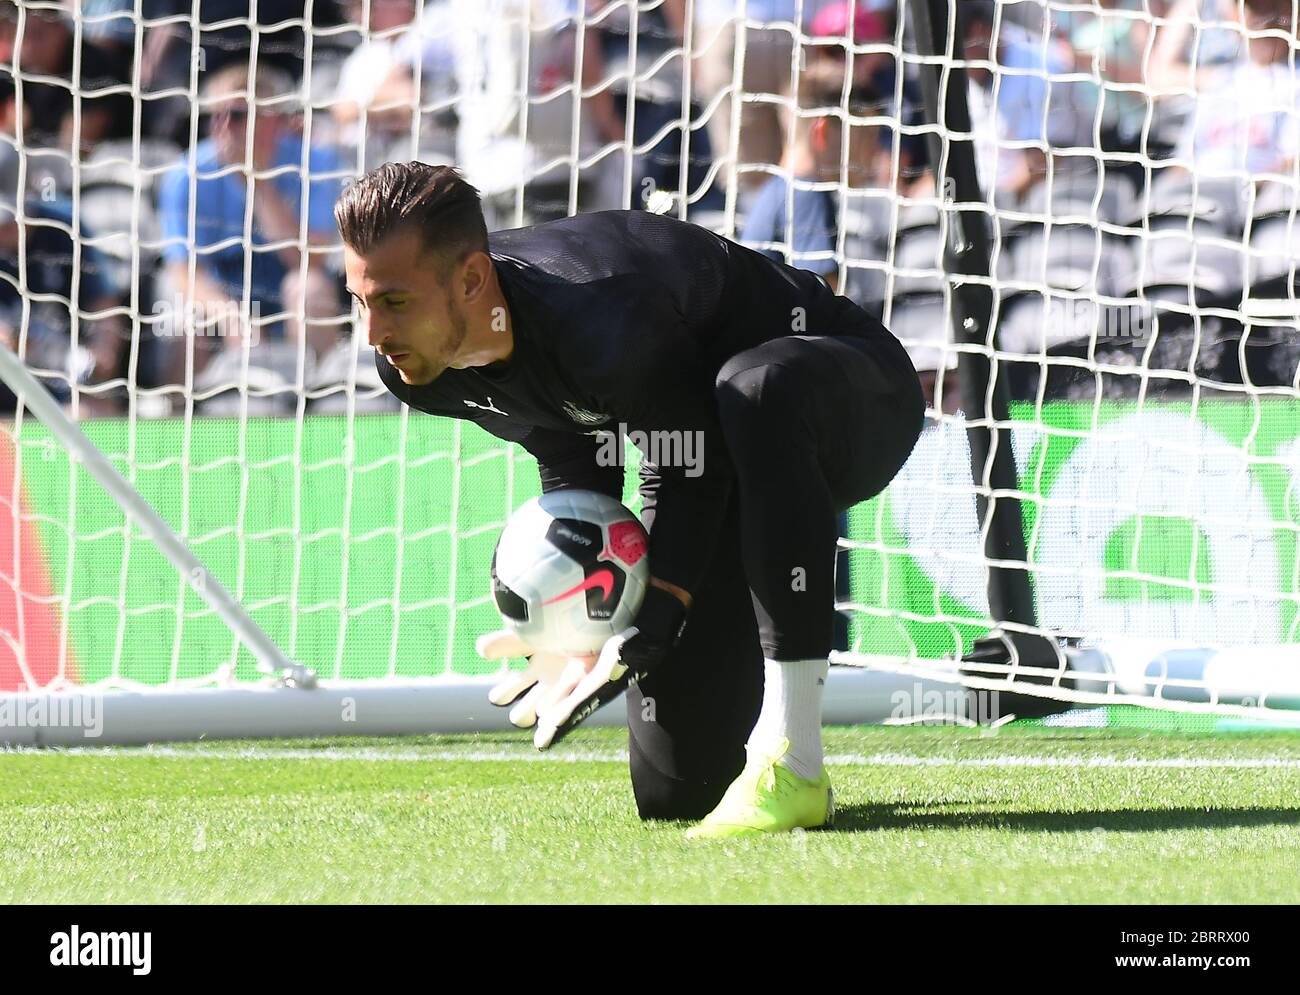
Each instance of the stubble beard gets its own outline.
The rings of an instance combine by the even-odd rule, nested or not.
[[[459,352],[467,336],[467,321],[463,312],[458,305],[454,305],[448,310],[451,330],[438,355],[425,369],[413,371],[408,375],[405,371],[399,370],[399,375],[404,382],[412,386],[421,386],[429,384],[436,379],[448,368]]]

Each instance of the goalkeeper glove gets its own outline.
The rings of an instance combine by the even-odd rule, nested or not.
[[[524,671],[509,673],[489,691],[489,702],[502,708],[513,704],[508,716],[511,723],[519,728],[532,728],[536,723],[539,710],[552,706],[590,670],[597,655],[571,656],[536,651],[513,631],[502,630],[479,637],[475,650],[486,660],[504,660],[516,657],[526,657],[530,664]]]
[[[570,684],[568,679],[574,672],[568,670],[557,686],[567,692],[557,699],[552,697],[538,709],[534,745],[543,750],[558,742],[580,723],[627,688],[651,673],[677,644],[685,622],[686,608],[676,596],[651,584],[632,626],[607,640],[593,668]]]

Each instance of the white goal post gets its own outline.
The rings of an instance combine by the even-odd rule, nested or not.
[[[848,635],[828,692],[827,721],[901,721],[986,718],[988,693],[1023,693],[1082,706],[1137,704],[1185,712],[1286,720],[1300,710],[1300,308],[1297,300],[1300,110],[1296,3],[1055,0],[920,4],[935,15],[936,48],[918,30],[915,3],[797,0],[770,22],[739,0],[376,0],[302,3],[290,19],[201,23],[190,2],[0,3],[0,112],[11,79],[14,128],[0,139],[0,294],[0,375],[13,395],[0,434],[0,743],[79,743],[92,713],[105,720],[95,742],[504,729],[504,717],[485,703],[492,667],[473,655],[473,638],[497,621],[487,581],[489,554],[506,516],[539,489],[532,459],[471,426],[400,410],[385,393],[339,289],[340,250],[327,210],[344,183],[387,158],[455,163],[481,191],[494,229],[615,206],[669,212],[821,273],[895,330],[924,377],[931,407],[914,456],[885,494],[845,516],[839,604]],[[1056,660],[960,660],[997,626],[1058,643]],[[249,176],[291,205],[297,229],[285,235],[242,192]],[[66,33],[73,70],[63,79],[24,41],[36,32]],[[1028,591],[1030,615],[1008,620],[996,578],[1012,576]],[[989,243],[982,273],[965,268],[974,224]],[[240,156],[211,137],[248,121]],[[189,284],[224,287],[221,308],[193,297]],[[270,161],[253,140],[265,120],[278,136]],[[833,103],[819,96],[830,65],[844,75]],[[1022,548],[997,546],[1010,507]],[[970,130],[955,127],[947,103],[960,91]],[[988,302],[987,321],[964,324],[972,300]],[[975,175],[952,180],[968,147]]]

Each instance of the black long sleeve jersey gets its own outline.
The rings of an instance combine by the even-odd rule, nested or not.
[[[848,299],[834,294],[816,275],[784,265],[693,224],[640,211],[605,211],[489,234],[489,249],[509,308],[515,345],[510,361],[460,370],[449,368],[427,386],[408,387],[384,358],[376,356],[379,373],[389,390],[404,403],[422,412],[470,420],[502,439],[519,443],[536,457],[544,491],[577,486],[622,498],[623,463],[609,460],[611,433],[625,432],[638,446],[642,439],[677,440],[681,448],[662,447],[649,453],[660,461],[643,463],[643,486],[657,493],[650,552],[653,575],[694,592],[709,562],[735,477],[715,411],[715,378],[727,359],[762,342],[788,335],[890,336],[882,325]],[[664,451],[692,455],[691,461],[664,459]]]

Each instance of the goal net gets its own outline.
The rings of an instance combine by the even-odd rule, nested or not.
[[[122,691],[145,703],[176,691],[214,696],[261,686],[269,675],[204,584],[223,588],[276,647],[335,689],[425,687],[449,701],[494,668],[474,655],[474,637],[498,625],[487,582],[491,550],[509,512],[540,490],[532,459],[466,423],[411,414],[386,395],[342,290],[341,247],[329,212],[344,183],[386,160],[455,163],[480,190],[493,230],[611,207],[669,212],[821,275],[891,327],[909,349],[929,396],[928,424],[912,458],[887,493],[845,515],[839,604],[847,632],[835,659],[901,681],[944,679],[1092,704],[1123,702],[1249,713],[1300,707],[1300,423],[1296,281],[1300,91],[1293,0],[940,3],[707,0],[374,0],[253,4],[91,0],[0,5],[0,338],[57,404],[203,565],[183,571],[10,381],[0,441],[0,692]],[[1004,621],[990,605],[990,578],[1000,572],[1028,578],[1033,617],[1001,628],[1067,640],[1056,661],[956,662]],[[1008,553],[990,546],[990,501],[1019,514],[1023,546]],[[1010,477],[970,451],[973,425],[1015,456]],[[972,223],[988,237],[983,274],[953,264],[970,257]],[[989,305],[986,333],[960,319],[973,287]],[[961,199],[953,170],[970,158],[980,197]],[[284,728],[348,731],[336,715]],[[959,96],[971,123],[956,130],[947,104]],[[922,6],[941,45],[917,29]],[[636,505],[633,451],[626,500]]]

